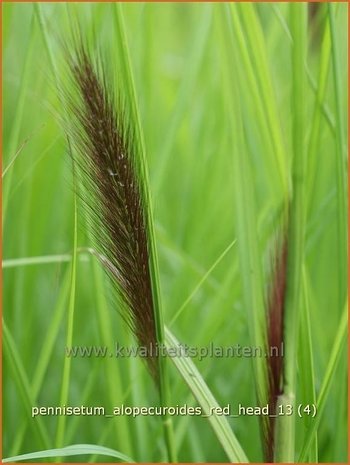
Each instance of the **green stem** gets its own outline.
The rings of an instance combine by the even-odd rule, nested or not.
[[[287,198],[289,189],[289,180],[287,175],[286,162],[286,153],[282,136],[281,125],[278,114],[275,95],[272,83],[271,74],[268,63],[265,38],[255,6],[251,3],[243,4],[237,2],[237,8],[241,15],[243,22],[244,30],[252,56],[251,60],[254,77],[257,81],[259,92],[259,96],[266,120],[267,130],[273,149],[273,153],[278,171],[282,194]]]
[[[153,218],[153,213],[149,179],[146,157],[145,143],[138,109],[136,92],[127,38],[125,29],[123,13],[121,4],[115,4],[116,22],[118,38],[122,48],[121,58],[125,79],[125,85],[127,86],[131,108],[131,113],[136,122],[136,126],[137,138],[140,143],[140,155],[139,165],[140,175],[144,182],[145,205],[147,206],[147,223],[149,232],[150,254],[150,269],[152,288],[152,293],[154,304],[154,313],[157,341],[159,345],[164,345],[164,326],[162,310],[159,278],[158,261]],[[164,357],[158,357],[159,369],[159,392],[160,402],[163,407],[169,405],[169,393],[167,369],[167,359]],[[172,418],[165,414],[162,422],[163,426],[164,438],[167,450],[168,460],[171,462],[177,462],[173,428]]]
[[[70,293],[68,311],[66,344],[67,348],[72,346],[74,321],[75,300],[76,286],[77,250],[77,203],[76,194],[74,194],[74,221],[73,244],[73,250],[71,268],[71,274]],[[66,357],[64,361],[62,384],[61,388],[60,405],[62,406],[67,404],[68,399],[71,365],[71,357]],[[62,447],[64,439],[66,418],[65,416],[60,416],[57,424],[56,441],[56,447]]]
[[[347,209],[346,202],[346,144],[344,138],[344,134],[342,112],[341,104],[342,100],[341,94],[340,69],[338,54],[338,47],[334,14],[334,5],[328,4],[328,13],[330,29],[332,56],[332,65],[334,86],[335,98],[335,105],[336,133],[335,140],[336,146],[337,194],[337,205],[338,213],[337,230],[338,238],[337,243],[338,265],[338,308],[341,309],[346,296],[346,281],[347,259],[347,234],[346,213]]]
[[[321,138],[322,106],[324,103],[329,72],[330,52],[330,33],[329,24],[326,23],[321,49],[320,65],[317,85],[316,86],[315,105],[309,141],[308,148],[308,154],[309,162],[308,171],[309,169],[308,178],[310,179],[309,198],[309,207],[308,211],[312,213],[315,199],[315,185],[318,172],[319,159],[318,154]]]
[[[299,360],[299,364],[301,392],[301,402],[306,405],[308,404],[312,404],[316,405],[315,378],[314,375],[314,364],[311,321],[310,314],[310,300],[309,293],[310,285],[307,274],[305,264],[303,265],[303,304],[301,309],[300,328],[300,348],[301,356]],[[308,457],[309,463],[318,463],[318,439],[316,433]],[[306,430],[309,430],[314,420],[311,416],[306,416],[303,418]]]
[[[223,62],[223,75],[228,107],[227,117],[230,125],[230,141],[232,148],[236,214],[235,212],[237,242],[242,281],[244,303],[248,313],[247,318],[251,343],[254,347],[265,347],[266,319],[264,301],[262,272],[260,259],[255,196],[251,165],[244,135],[245,123],[238,78],[232,79],[232,70],[240,70],[240,60],[236,50],[236,43],[234,31],[239,24],[234,4],[222,6],[221,21],[219,25],[222,32],[221,36],[227,54]],[[267,376],[265,359],[257,357],[253,359],[253,371],[258,403],[263,406],[267,401]]]
[[[284,343],[285,351],[283,381],[283,395],[280,399],[280,403],[291,406],[293,410],[292,415],[278,417],[276,423],[276,441],[275,462],[294,462],[295,444],[295,416],[296,364],[296,357],[298,341],[299,309],[301,302],[302,269],[304,250],[304,228],[305,216],[304,212],[305,156],[305,74],[306,28],[306,5],[301,3],[290,3],[291,32],[293,41],[292,54],[292,90],[291,97],[293,154],[292,169],[292,197],[289,214],[288,244],[287,283],[284,324]]]

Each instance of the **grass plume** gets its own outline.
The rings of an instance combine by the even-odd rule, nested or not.
[[[157,341],[156,328],[149,262],[148,230],[144,189],[138,170],[138,164],[136,158],[138,150],[132,126],[127,117],[127,110],[119,98],[116,108],[104,76],[100,76],[95,69],[86,47],[81,43],[76,48],[76,52],[69,60],[72,79],[78,99],[70,99],[70,105],[74,118],[74,134],[73,139],[76,158],[87,195],[84,199],[98,251],[107,258],[107,268],[112,280],[116,285],[123,309],[123,315],[136,337],[139,344],[149,351],[150,355],[147,359],[150,371],[157,382],[159,381],[159,372],[156,360],[151,356],[150,349]]]
[[[105,258],[103,264],[109,275],[116,295],[119,310],[146,356],[147,365],[159,391],[160,404],[164,406],[168,403],[168,392],[165,360],[155,354],[154,347],[163,344],[163,326],[159,301],[159,295],[154,295],[156,289],[154,272],[156,256],[153,256],[152,237],[148,188],[141,151],[141,146],[129,107],[120,95],[115,93],[110,87],[101,61],[93,61],[88,48],[79,38],[75,43],[72,54],[67,47],[71,89],[66,100],[68,113],[72,118],[70,133],[73,147],[74,159],[78,179],[83,187],[80,193],[81,200],[85,207],[91,233],[97,253]],[[163,428],[169,461],[175,461],[172,425],[168,418],[164,418]]]
[[[264,442],[265,450],[265,458],[267,462],[273,462],[275,443],[275,419],[272,415],[276,415],[278,398],[283,392],[282,380],[283,362],[283,350],[284,328],[283,322],[285,299],[286,283],[287,251],[287,240],[285,235],[282,240],[278,241],[272,267],[272,280],[269,292],[267,306],[267,349],[268,357],[267,361],[268,383],[268,393],[269,415],[266,426]]]

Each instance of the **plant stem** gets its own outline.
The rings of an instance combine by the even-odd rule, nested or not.
[[[310,285],[307,274],[305,264],[303,265],[303,302],[301,310],[300,327],[300,351],[299,366],[301,391],[301,402],[304,404],[316,404],[315,380],[314,371],[314,363],[312,339],[312,333],[310,317],[310,298],[309,293]],[[311,463],[318,463],[318,446],[317,433],[316,433],[312,443],[308,457],[308,461]],[[304,422],[306,430],[310,430],[312,424],[315,420],[310,416],[304,416]]]
[[[228,106],[228,118],[231,130],[230,139],[233,155],[233,167],[235,191],[236,223],[236,230],[244,303],[248,313],[247,318],[251,343],[254,347],[264,347],[265,343],[266,325],[261,264],[260,260],[255,196],[253,179],[250,160],[247,150],[244,129],[244,118],[239,85],[239,80],[231,78],[233,69],[239,70],[239,56],[237,56],[234,29],[238,24],[235,20],[235,11],[234,4],[222,6],[220,26],[224,47],[227,53],[222,63],[225,67],[223,76]],[[258,403],[263,406],[267,401],[267,376],[265,359],[259,358],[253,358],[253,374]]]
[[[71,268],[71,273],[70,294],[68,308],[67,330],[66,339],[66,346],[71,348],[73,339],[74,317],[75,304],[76,284],[77,260],[77,202],[76,195],[74,192],[74,220],[73,243],[73,250]],[[71,364],[71,357],[66,357],[64,361],[63,373],[61,390],[60,401],[61,406],[66,405],[68,400]],[[66,416],[60,416],[58,420],[56,436],[56,447],[62,447],[64,440]]]
[[[336,149],[337,198],[337,207],[338,213],[337,230],[338,238],[337,242],[338,266],[338,305],[339,311],[341,310],[346,296],[347,244],[347,236],[346,213],[347,209],[346,202],[346,167],[345,163],[346,157],[346,145],[344,139],[343,120],[342,116],[341,97],[340,68],[338,54],[338,46],[335,28],[334,11],[334,5],[328,4],[328,15],[330,28],[332,65],[335,97],[335,107],[336,133],[335,137]]]
[[[330,30],[328,22],[325,26],[321,49],[320,64],[315,96],[315,106],[312,121],[311,129],[308,146],[308,176],[310,183],[308,204],[309,204],[308,212],[312,212],[315,200],[315,187],[318,170],[319,157],[318,157],[321,137],[322,107],[324,103],[327,88],[327,84],[329,72],[330,52]]]
[[[120,4],[115,4],[115,14],[118,37],[120,43],[122,64],[125,78],[125,84],[128,91],[131,109],[131,113],[136,123],[136,128],[137,138],[140,142],[140,150],[141,158],[139,162],[140,175],[144,180],[144,185],[145,205],[147,205],[147,223],[149,231],[150,257],[150,269],[152,288],[152,293],[154,304],[154,312],[157,341],[160,345],[164,344],[164,327],[162,311],[158,264],[157,249],[156,247],[152,203],[147,165],[144,139],[137,102],[135,86],[130,57],[122,9]],[[163,357],[159,357],[158,361],[159,367],[159,392],[160,402],[163,407],[169,405],[169,394],[167,368],[167,359]],[[170,416],[165,415],[162,420],[165,444],[166,444],[168,459],[171,462],[177,462],[173,428],[173,423]]]
[[[296,358],[298,339],[299,311],[301,300],[302,269],[304,250],[304,217],[305,149],[305,81],[306,21],[306,5],[301,3],[290,3],[290,12],[291,32],[293,41],[292,54],[292,89],[291,98],[293,155],[292,168],[292,198],[289,213],[288,242],[287,281],[284,323],[284,344],[285,350],[283,382],[283,395],[280,399],[280,404],[289,405],[294,409],[292,415],[278,417],[276,423],[276,441],[275,462],[294,462],[295,438],[295,420],[296,416],[294,411],[295,403],[296,377]]]

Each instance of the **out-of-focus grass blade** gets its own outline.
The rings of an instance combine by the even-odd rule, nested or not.
[[[68,310],[67,320],[66,347],[71,347],[73,340],[74,315],[75,309],[76,280],[77,264],[77,197],[74,193],[74,216],[73,249],[71,267],[71,271],[70,292]],[[64,361],[60,400],[60,405],[67,405],[70,380],[71,357],[65,357]],[[63,444],[65,431],[66,417],[64,416],[59,416],[57,424],[56,443],[59,448]]]
[[[52,319],[45,338],[42,345],[42,350],[39,357],[33,377],[32,388],[31,386],[33,399],[35,401],[41,390],[45,375],[59,331],[64,312],[69,289],[69,270],[67,270],[62,282],[60,293],[54,310],[52,315]],[[16,455],[21,446],[28,423],[23,423],[19,429],[11,451],[11,455]]]
[[[183,303],[176,312],[170,323],[171,326],[177,319],[181,314],[191,300],[195,295],[206,280],[215,268],[232,248],[235,244],[237,240],[233,240],[229,245],[220,255],[215,261],[212,265],[203,276],[197,284],[193,290]]]
[[[323,115],[331,131],[335,134],[335,126],[334,117],[326,101],[318,101]],[[293,40],[287,23],[281,14],[279,9],[276,5],[272,4],[272,11],[280,23],[283,30],[291,43],[293,45]],[[319,86],[316,82],[314,77],[307,63],[305,63],[305,67],[306,73],[308,79],[308,83],[317,98],[319,91]]]
[[[291,58],[292,64],[292,91],[290,97],[292,117],[292,146],[293,150],[292,171],[292,198],[289,209],[288,238],[287,280],[284,315],[284,344],[285,352],[283,374],[283,394],[280,399],[281,404],[292,404],[293,414],[277,417],[276,426],[276,439],[275,462],[293,462],[295,453],[295,424],[296,414],[294,409],[297,373],[296,355],[298,344],[299,314],[302,286],[302,270],[304,259],[305,212],[305,169],[306,165],[305,134],[305,124],[306,120],[305,105],[306,76],[305,67],[307,46],[306,35],[307,17],[306,4],[298,4],[290,3],[290,27],[293,43]]]
[[[95,259],[92,264],[92,269],[96,293],[97,317],[102,341],[109,347],[114,347],[114,340],[112,330],[111,313],[106,301],[105,295],[106,291],[104,285],[104,275],[99,263],[98,264]],[[119,365],[115,363],[115,359],[107,359],[104,366],[106,379],[108,385],[107,387],[111,404],[118,402],[123,398],[122,394],[123,390],[122,380]],[[118,443],[123,444],[123,450],[128,454],[132,452],[129,425],[126,418],[123,416],[118,424],[115,422],[115,433]]]
[[[338,251],[338,261],[339,309],[342,308],[343,303],[346,296],[347,268],[347,217],[346,172],[346,146],[344,134],[342,111],[342,99],[343,93],[341,89],[340,74],[339,54],[334,13],[334,5],[328,3],[328,16],[330,28],[332,65],[335,97],[335,105],[336,131],[335,139],[336,145],[337,202],[337,212],[338,216],[337,223],[337,231],[338,237],[337,241]]]
[[[2,268],[9,268],[26,266],[35,265],[41,265],[57,263],[71,262],[72,258],[72,254],[66,254],[48,255],[28,257],[19,258],[11,259],[6,259],[2,261]],[[92,248],[83,247],[79,247],[77,250],[78,257],[80,261],[85,262],[89,261],[89,256],[91,255],[100,259],[101,262],[106,259],[100,255]]]
[[[344,127],[345,114],[343,106],[346,94],[342,88],[341,75],[344,72],[340,64],[340,45],[338,42],[337,25],[335,15],[335,5],[327,3],[330,34],[333,80],[335,103],[335,113],[336,129],[335,136],[336,158],[336,181],[337,203],[337,264],[338,274],[337,278],[338,290],[338,312],[340,311],[347,293],[347,269],[348,257],[347,214],[348,210],[347,199],[347,152],[346,139]],[[337,388],[337,396],[341,399],[346,398],[346,385],[344,376],[343,380]],[[340,438],[335,440],[333,446],[335,453],[342,447],[341,443],[345,440]],[[339,417],[343,415],[343,406],[341,401],[336,405],[336,416]]]
[[[304,405],[311,404],[316,404],[313,354],[312,337],[310,318],[309,286],[310,284],[308,279],[306,270],[304,265],[303,274],[303,303],[301,306],[300,331],[300,343],[299,372],[301,391],[301,401]],[[308,457],[308,463],[318,463],[318,454],[317,433],[315,433]],[[303,418],[305,425],[307,431],[314,420],[311,416],[305,415]]]
[[[11,259],[6,259],[2,261],[2,269],[26,266],[35,265],[51,264],[55,263],[70,262],[72,257],[70,254],[61,254],[59,255],[51,255],[31,257],[27,257]]]
[[[25,147],[28,142],[29,142],[30,138],[29,137],[25,139],[17,150],[13,157],[12,157],[8,163],[8,164],[3,170],[2,174],[2,178],[4,178],[13,165],[19,155]]]
[[[309,210],[311,212],[315,197],[314,195],[314,189],[317,173],[317,166],[319,162],[318,149],[320,143],[321,127],[322,105],[324,102],[329,71],[330,55],[330,35],[329,24],[327,21],[325,28],[321,49],[320,63],[317,87],[317,91],[315,97],[315,106],[313,115],[310,135],[308,147],[308,179],[310,180],[309,195]]]
[[[246,106],[251,99],[251,105],[255,113],[254,117],[258,122],[259,131],[261,134],[266,159],[271,171],[271,176],[276,180],[271,188],[278,188],[278,192],[282,192],[286,197],[288,186],[286,172],[286,163],[282,159],[284,155],[283,147],[280,140],[278,126],[275,128],[270,127],[272,122],[267,118],[267,112],[273,120],[274,127],[278,123],[278,119],[274,116],[272,111],[266,108],[266,104],[270,91],[268,90],[267,77],[264,72],[264,67],[260,67],[256,61],[256,57],[251,57],[251,43],[247,41],[243,28],[243,23],[240,17],[237,4],[230,4],[230,14],[232,37],[231,41],[233,45],[236,58],[236,64],[237,74],[239,74],[239,68],[243,69],[241,73],[245,76],[246,82],[242,79],[239,85],[239,93],[245,100],[241,99]],[[254,52],[259,58],[259,62],[264,62],[259,52]],[[272,102],[268,101],[268,105],[272,109]],[[251,29],[250,23],[246,28]],[[234,83],[232,80],[231,84],[233,87]],[[251,36],[249,40],[253,40]]]
[[[13,377],[23,401],[24,407],[29,419],[31,420],[31,410],[35,403],[31,391],[28,379],[17,349],[16,344],[4,320],[3,321],[3,333],[4,355],[8,360],[8,364],[13,373]],[[37,418],[35,422],[31,421],[32,426],[36,436],[37,436],[38,440],[43,447],[49,447],[49,436],[40,418]]]
[[[346,302],[337,332],[332,350],[320,391],[316,404],[317,408],[317,414],[311,423],[310,428],[305,439],[298,459],[298,463],[304,463],[308,454],[322,417],[322,415],[331,385],[334,379],[338,363],[347,338],[348,310],[348,302]]]
[[[195,90],[196,80],[199,74],[209,35],[212,18],[212,5],[208,4],[203,5],[201,16],[198,20],[196,33],[191,44],[191,48],[188,54],[188,62],[185,67],[186,73],[183,77],[182,84],[178,92],[178,96],[166,134],[164,136],[164,142],[155,175],[156,184],[155,187],[155,192],[158,192],[162,184],[165,180],[164,172],[166,168],[178,131],[191,96]]]
[[[223,46],[226,52],[224,63],[224,82],[228,105],[228,117],[230,124],[230,142],[232,147],[234,186],[235,186],[236,230],[243,291],[244,304],[248,312],[247,319],[252,346],[265,347],[266,321],[262,273],[258,244],[256,207],[254,187],[251,168],[244,137],[244,130],[240,90],[238,81],[232,78],[232,70],[239,68],[239,57],[236,52],[237,46],[233,30],[240,23],[237,16],[236,5],[231,4],[223,6],[220,21],[222,33]],[[264,403],[267,398],[267,376],[265,359],[259,358],[254,358],[253,363],[254,380],[259,400]]]
[[[211,408],[220,406],[217,402],[195,365],[190,358],[178,356],[181,347],[178,341],[168,328],[165,328],[165,344],[167,349],[176,348],[177,352],[177,357],[171,357],[172,361],[182,377],[192,392],[197,401],[201,407],[204,414],[209,415]],[[240,463],[248,463],[247,457],[231,428],[226,417],[213,414],[207,417],[217,438],[222,446],[231,462]]]
[[[62,448],[51,449],[29,453],[3,459],[4,463],[21,461],[24,460],[31,460],[43,458],[58,457],[66,457],[80,455],[85,455],[96,454],[100,456],[106,456],[115,458],[122,462],[131,463],[135,463],[132,459],[121,453],[115,450],[105,447],[97,445],[83,444],[76,444],[78,445],[73,445]]]
[[[30,64],[31,63],[35,40],[35,35],[36,29],[35,27],[34,16],[32,16],[31,21],[29,42],[28,43],[20,84],[15,113],[12,121],[10,139],[7,147],[8,153],[8,157],[15,157],[15,153],[18,152],[18,145],[21,126],[23,117],[26,94],[29,80]],[[10,191],[11,187],[14,170],[13,167],[8,173],[3,189],[3,202],[2,206],[3,224],[4,226],[6,217]]]
[[[35,3],[34,6],[36,18],[38,22],[40,31],[41,31],[43,42],[46,49],[47,54],[51,68],[52,74],[56,81],[56,85],[58,82],[58,78],[55,59],[54,60],[54,55],[52,49],[50,45],[49,34],[47,29],[47,25],[42,12],[42,7],[40,3]]]
[[[254,75],[258,82],[259,94],[264,110],[268,129],[272,142],[280,179],[283,189],[283,193],[286,197],[288,193],[287,158],[285,149],[283,145],[283,138],[280,120],[277,110],[276,99],[273,89],[266,49],[265,39],[255,7],[252,3],[241,4],[237,3],[236,7],[240,13],[243,22],[245,35],[246,35],[248,48],[251,55],[252,66],[254,67]]]

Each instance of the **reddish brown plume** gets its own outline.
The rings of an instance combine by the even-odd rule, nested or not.
[[[269,411],[270,415],[276,414],[278,396],[282,394],[283,344],[283,322],[286,286],[287,250],[287,239],[284,237],[277,247],[277,251],[274,259],[272,271],[272,282],[268,298],[268,319],[267,334],[268,364],[268,395]],[[265,433],[265,458],[267,462],[273,462],[275,439],[274,435],[275,419],[270,416],[267,423],[267,429]]]
[[[87,219],[94,237],[94,247],[101,256],[106,257],[105,264],[119,300],[119,309],[134,333],[140,346],[148,353],[147,362],[154,379],[159,380],[158,365],[157,360],[152,356],[151,348],[156,346],[157,341],[150,269],[149,242],[149,234],[145,188],[140,170],[139,144],[135,136],[132,121],[121,99],[115,99],[102,70],[102,66],[94,63],[86,47],[80,44],[74,46],[74,52],[69,54],[70,86],[67,111],[71,123],[70,134],[79,179],[84,188],[79,194],[86,209]]]

